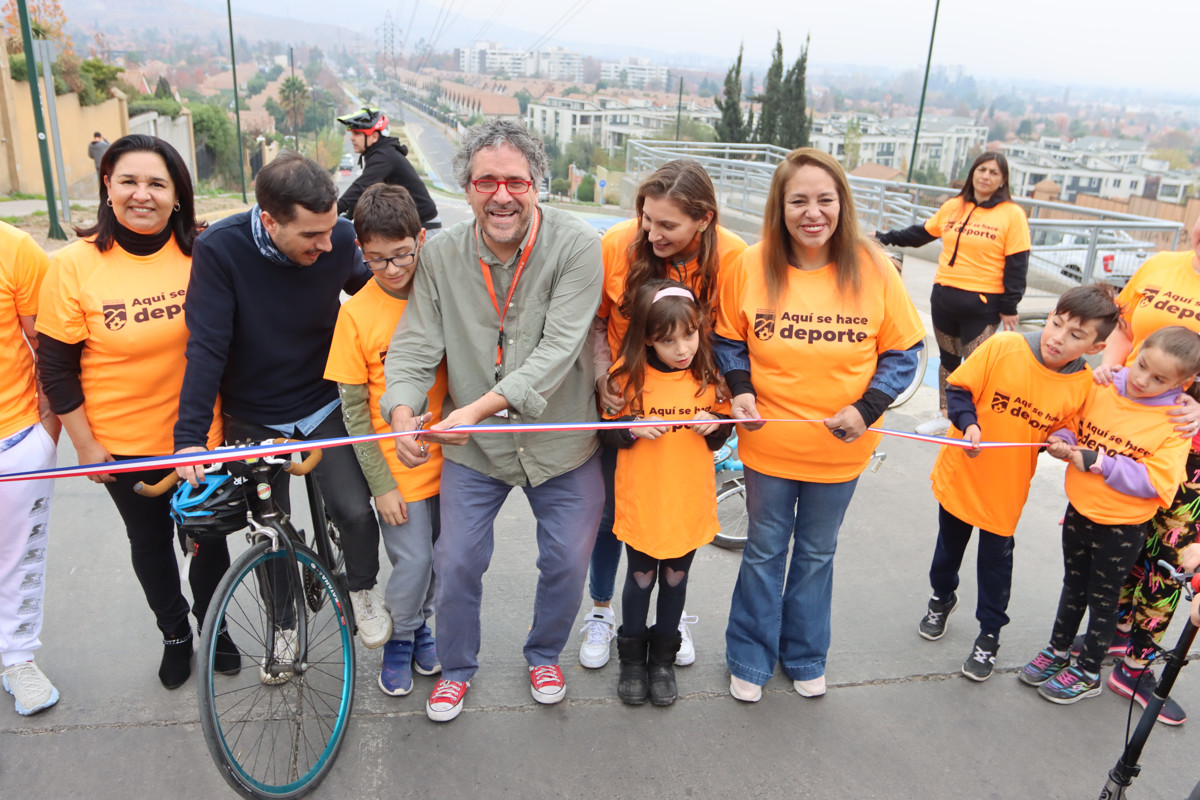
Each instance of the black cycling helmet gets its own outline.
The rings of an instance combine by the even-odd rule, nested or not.
[[[360,132],[368,135],[386,130],[388,126],[388,118],[379,108],[369,107],[364,107],[359,110],[349,114],[338,117],[338,121],[347,127],[351,132]]]
[[[213,473],[206,475],[205,480],[198,488],[182,481],[171,498],[170,513],[174,521],[189,534],[199,533],[217,535],[226,535],[237,531],[247,525],[247,507],[241,487],[235,485],[230,474]]]

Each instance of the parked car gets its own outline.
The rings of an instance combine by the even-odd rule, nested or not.
[[[1037,228],[1032,231],[1031,268],[1062,276],[1077,284],[1083,281],[1087,260],[1091,231],[1066,230],[1058,228]],[[1093,280],[1103,280],[1121,289],[1153,251],[1149,244],[1134,239],[1123,231],[1100,231],[1095,254],[1095,264],[1091,276]]]
[[[352,153],[345,153],[342,158],[338,168],[343,175],[348,175],[353,171],[355,159]]]

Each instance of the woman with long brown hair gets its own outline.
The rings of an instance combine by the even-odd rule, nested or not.
[[[640,185],[636,201],[637,217],[614,226],[605,234],[602,244],[605,275],[603,293],[595,328],[595,353],[598,400],[601,412],[611,415],[625,404],[622,398],[612,392],[607,373],[625,338],[634,297],[649,280],[673,279],[690,288],[703,314],[712,315],[715,306],[718,272],[734,262],[747,245],[738,235],[718,225],[718,204],[714,186],[701,165],[692,159],[678,159],[663,164]],[[587,668],[601,668],[607,663],[616,627],[611,605],[622,546],[613,533],[615,505],[613,484],[617,458],[616,449],[605,446],[600,452],[606,490],[606,502],[591,560],[589,587],[594,606],[585,618],[579,662]],[[675,663],[685,665],[694,662],[695,650],[687,624],[696,618],[685,616],[679,628],[684,639]]]
[[[716,358],[732,394],[732,417],[751,421],[740,425],[739,452],[744,465],[748,519],[747,541],[733,595],[726,637],[726,655],[734,698],[754,703],[779,663],[801,696],[814,697],[825,693],[825,663],[830,640],[833,559],[840,525],[860,476],[881,436],[867,430],[914,376],[925,331],[891,261],[860,231],[848,182],[837,160],[819,150],[804,148],[792,152],[776,167],[764,213],[762,242],[747,249],[735,266],[722,276],[716,326]],[[759,419],[784,419],[796,422],[763,424]]]

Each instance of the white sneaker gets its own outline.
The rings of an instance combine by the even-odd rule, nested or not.
[[[696,658],[694,641],[689,629],[689,626],[698,622],[698,617],[694,615],[690,616],[683,612],[678,629],[681,635],[681,645],[674,662],[676,666],[687,666],[693,664]]]
[[[750,703],[758,702],[762,696],[762,687],[731,675],[730,690],[731,695],[737,700]]]
[[[295,661],[298,653],[298,635],[295,629],[276,630],[273,647],[273,655],[275,663],[281,666],[291,664]],[[260,665],[260,679],[261,683],[272,686],[281,685],[289,681],[293,672],[287,671],[274,675],[266,671],[267,660],[264,656]]]
[[[919,424],[914,429],[915,433],[928,436],[941,436],[945,434],[950,430],[951,422],[945,417],[940,415],[935,418]]]
[[[47,677],[33,661],[24,661],[4,669],[3,676],[0,681],[6,691],[15,697],[15,709],[20,715],[28,716],[54,706],[59,699],[59,693]]]
[[[826,683],[825,676],[823,675],[817,678],[809,680],[794,680],[793,684],[795,691],[803,697],[808,698],[813,698],[823,696],[826,692]]]
[[[582,666],[591,669],[601,668],[609,661],[611,653],[611,642],[615,635],[615,616],[611,607],[600,607],[594,606],[585,619],[585,624],[579,631],[585,636],[579,652],[579,659]]]
[[[350,592],[350,598],[354,613],[359,637],[365,647],[376,650],[390,640],[393,626],[391,616],[376,588],[372,588]]]

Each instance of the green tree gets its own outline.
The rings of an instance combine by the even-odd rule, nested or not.
[[[596,178],[591,173],[583,176],[576,193],[576,199],[582,202],[594,202],[596,190]]]
[[[861,155],[862,127],[858,119],[854,117],[847,122],[844,138],[844,166],[847,171],[852,170],[859,165]]]
[[[154,97],[158,99],[165,99],[173,97],[173,92],[165,75],[160,75],[158,79],[154,93]]]
[[[302,78],[293,75],[284,79],[279,89],[279,101],[291,124],[293,132],[303,125],[305,110],[308,104],[308,88]]]
[[[519,89],[513,96],[518,100],[521,114],[523,115],[527,113],[528,106],[532,99],[532,95],[525,89]]]
[[[1007,138],[1009,131],[1008,125],[1002,121],[997,120],[988,128],[988,141],[1003,141]]]
[[[120,79],[120,75],[124,70],[120,67],[109,65],[104,63],[98,59],[87,59],[80,63],[80,73],[84,80],[86,91],[80,94],[80,101],[82,105],[98,104],[109,97],[112,89]]]
[[[1019,123],[1016,133],[1017,137],[1023,139],[1033,138],[1034,130],[1032,119],[1026,118]]]
[[[197,150],[203,147],[210,149],[215,158],[217,171],[227,180],[231,180],[238,174],[239,160],[236,130],[232,121],[223,110],[214,105],[201,103],[190,106]]]
[[[1069,125],[1069,136],[1074,139],[1089,135],[1091,131],[1090,127],[1083,119],[1072,119]]]
[[[782,108],[783,83],[783,50],[781,33],[777,31],[777,41],[774,49],[771,63],[766,75],[763,93],[753,99],[762,105],[753,139],[756,142],[766,144],[779,144],[780,113]]]
[[[721,119],[715,124],[719,141],[730,143],[745,143],[748,137],[747,125],[741,108],[742,86],[741,70],[743,59],[743,47],[740,46],[736,62],[728,70],[724,84],[724,96],[715,103],[721,112]]]
[[[779,131],[778,144],[789,150],[810,145],[811,117],[807,111],[806,80],[806,67],[810,39],[806,37],[805,43],[797,60],[789,69],[783,81],[781,96],[781,109],[779,119]]]
[[[1168,162],[1170,169],[1176,169],[1185,170],[1191,168],[1191,163],[1186,152],[1181,149],[1175,148],[1163,148],[1152,151],[1153,158]]]
[[[246,91],[248,96],[252,97],[260,93],[266,89],[268,82],[265,75],[260,72],[256,72],[247,82]]]

